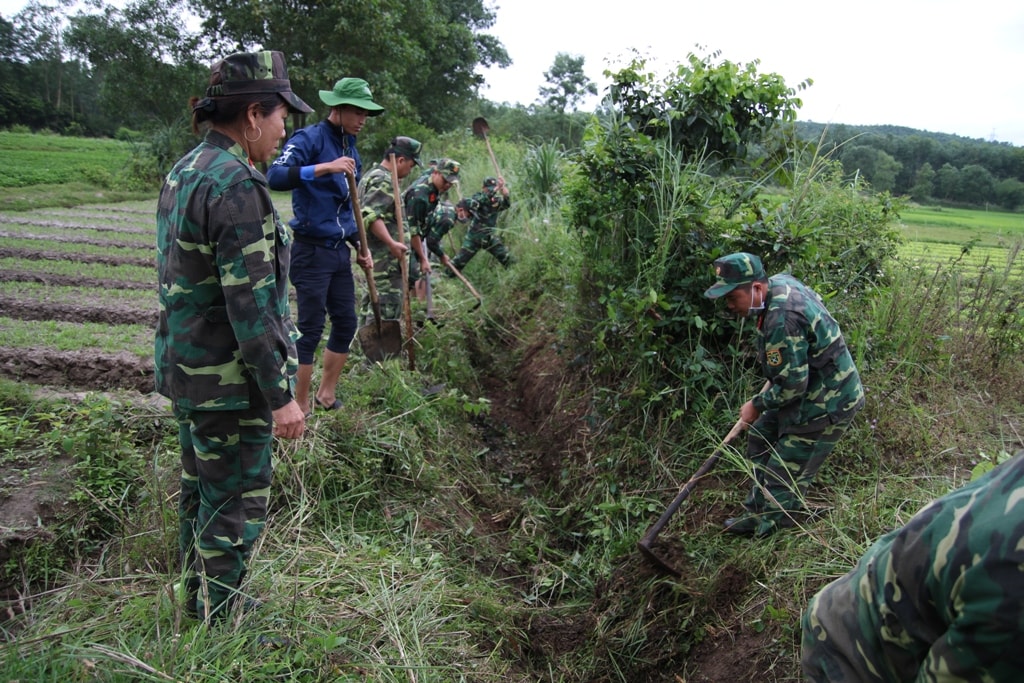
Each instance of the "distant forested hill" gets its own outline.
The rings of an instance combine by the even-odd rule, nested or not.
[[[823,146],[842,162],[845,172],[851,175],[855,173],[868,180],[874,189],[909,196],[918,201],[939,201],[984,206],[995,205],[1011,211],[1024,207],[1024,148],[1007,143],[968,138],[952,134],[930,132],[901,126],[885,125],[859,126],[802,121],[795,124],[798,138],[811,142],[822,140]]]

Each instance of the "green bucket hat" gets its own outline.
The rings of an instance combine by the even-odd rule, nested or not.
[[[213,65],[211,71],[212,75],[220,74],[220,82],[209,86],[206,91],[207,98],[241,95],[260,95],[276,93],[285,101],[292,110],[302,113],[310,113],[314,110],[292,91],[283,53],[279,51],[259,51],[259,52],[231,54]]]
[[[367,82],[363,79],[350,77],[338,80],[332,90],[320,90],[319,94],[321,101],[330,106],[349,105],[361,108],[367,111],[369,116],[376,116],[383,113],[383,107],[373,102],[372,95]]]
[[[717,282],[705,291],[704,296],[711,299],[716,299],[729,293],[738,286],[765,279],[766,275],[761,261],[758,256],[743,252],[738,252],[719,258],[714,261],[715,272],[717,276]]]

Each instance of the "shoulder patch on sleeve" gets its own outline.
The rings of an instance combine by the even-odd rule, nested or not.
[[[766,351],[766,361],[769,366],[776,367],[782,365],[782,355],[780,349],[770,349]]]

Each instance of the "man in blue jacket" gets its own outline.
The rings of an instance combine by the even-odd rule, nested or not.
[[[291,190],[294,217],[290,222],[295,241],[291,261],[291,281],[297,296],[297,326],[301,335],[296,344],[299,364],[294,398],[308,415],[312,408],[310,396],[314,356],[323,334],[326,316],[330,315],[331,329],[323,355],[323,370],[320,385],[313,398],[318,406],[327,410],[336,410],[342,405],[336,396],[336,385],[347,359],[350,344],[356,332],[355,285],[352,277],[350,248],[358,248],[358,233],[349,193],[348,174],[361,178],[362,164],[356,148],[356,137],[369,117],[383,114],[383,108],[374,102],[366,80],[342,77],[331,90],[319,90],[320,99],[331,108],[327,119],[294,133],[266,175],[273,190]],[[369,261],[361,266],[373,267]]]

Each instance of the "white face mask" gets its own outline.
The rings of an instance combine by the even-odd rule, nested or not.
[[[755,313],[765,310],[765,301],[763,291],[758,294],[759,301],[758,305],[754,306],[754,299],[753,299],[755,290],[753,284],[751,284],[751,304],[746,315],[749,317]]]

